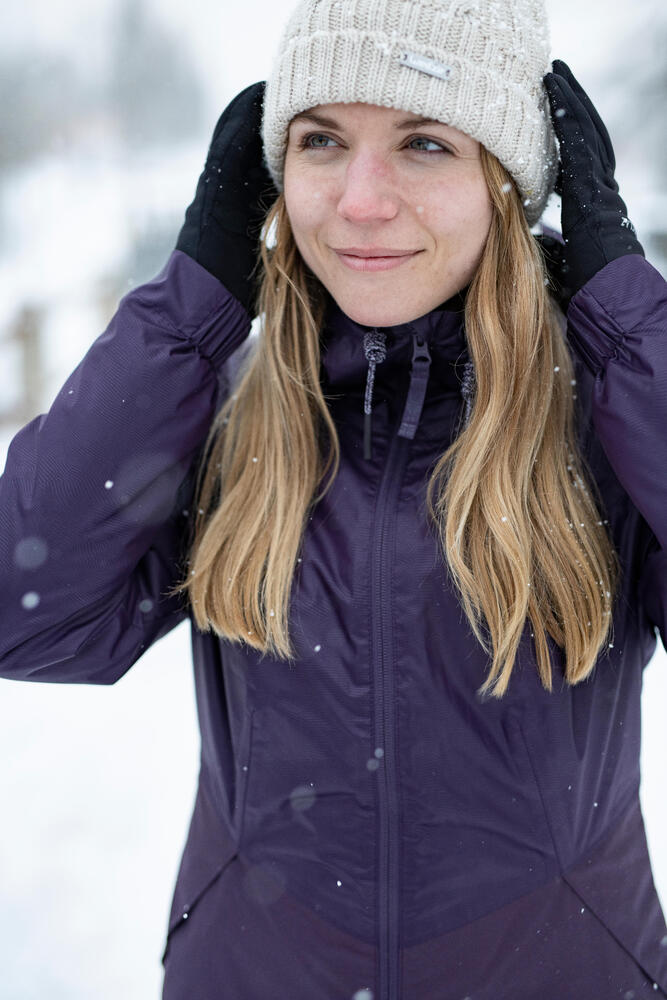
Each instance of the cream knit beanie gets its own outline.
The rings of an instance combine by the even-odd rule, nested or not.
[[[501,161],[516,182],[524,200],[524,210],[530,226],[539,220],[555,181],[557,166],[557,148],[542,77],[549,69],[550,42],[544,0],[301,0],[287,23],[265,94],[263,133],[266,163],[279,191],[283,189],[283,169],[289,123],[296,114],[320,104],[364,102],[411,112],[454,126],[480,142]]]

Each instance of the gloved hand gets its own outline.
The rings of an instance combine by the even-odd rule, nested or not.
[[[562,297],[567,301],[591,278],[608,263],[627,254],[644,254],[614,178],[615,158],[609,134],[592,103],[565,63],[554,59],[553,71],[545,75],[544,82],[550,102],[553,125],[560,148],[560,169],[555,191],[562,197],[561,219],[563,236],[565,241],[563,268],[560,275]]]
[[[199,179],[194,199],[188,209],[175,247],[193,258],[223,283],[252,316],[254,308],[255,290],[252,274],[258,260],[260,231],[268,210],[278,193],[264,164],[261,125],[265,83],[259,82],[247,88],[233,99],[216,124],[203,172]]]

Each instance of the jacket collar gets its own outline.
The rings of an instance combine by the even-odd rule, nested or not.
[[[385,335],[386,353],[385,359],[377,365],[375,383],[379,390],[391,391],[401,386],[410,371],[413,354],[413,338],[415,334],[426,340],[431,355],[427,394],[459,389],[463,376],[464,367],[469,358],[464,328],[465,290],[413,321],[388,327],[373,328],[357,323],[343,312],[332,297],[328,296],[321,340],[322,348],[322,373],[329,385],[338,389],[363,391],[367,381],[369,362],[364,350],[364,335],[376,330]]]

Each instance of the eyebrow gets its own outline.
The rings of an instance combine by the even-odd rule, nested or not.
[[[302,112],[294,117],[292,121],[294,122],[302,120],[309,121],[321,127],[327,128],[340,129],[341,125],[335,119],[310,112]],[[445,123],[427,118],[408,118],[401,121],[394,123],[394,128],[399,131],[404,131],[426,125],[445,125]]]

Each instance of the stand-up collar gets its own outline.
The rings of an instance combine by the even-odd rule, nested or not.
[[[380,394],[391,403],[398,398],[404,400],[398,436],[413,439],[418,428],[426,399],[445,394],[460,393],[466,401],[466,422],[469,416],[474,385],[474,377],[464,332],[464,296],[460,294],[412,322],[386,327],[370,327],[354,322],[329,296],[322,339],[322,375],[327,389],[346,394],[364,394],[360,402],[364,418],[364,459],[372,459],[372,424],[373,400]]]
[[[345,314],[333,299],[329,297],[322,336],[322,371],[331,386],[349,390],[356,388],[362,391],[367,381],[369,362],[364,350],[364,336],[376,330],[385,336],[386,355],[376,372],[376,386],[390,391],[402,385],[410,370],[413,353],[413,338],[415,334],[426,340],[431,354],[428,393],[456,390],[461,384],[465,365],[469,358],[464,330],[464,295],[461,293],[414,321],[387,327],[370,327],[357,323]]]

